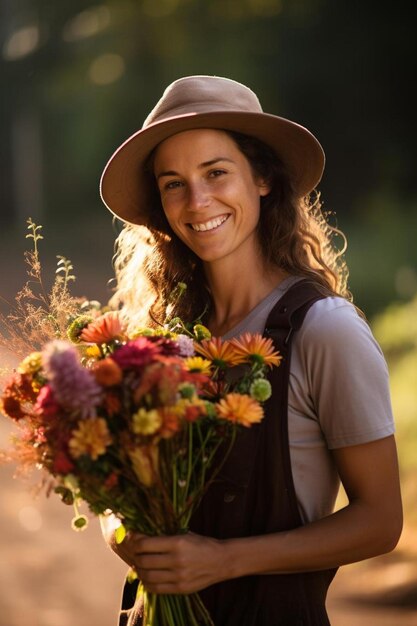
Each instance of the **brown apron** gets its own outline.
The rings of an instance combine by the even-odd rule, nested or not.
[[[272,369],[270,376],[273,392],[265,407],[265,418],[261,423],[241,432],[228,459],[219,475],[208,491],[192,520],[191,530],[202,535],[223,539],[260,535],[293,529],[302,525],[292,477],[288,436],[288,389],[292,336],[301,326],[309,307],[323,296],[310,280],[299,280],[279,300],[268,317],[264,334],[272,338],[283,359],[280,366]],[[216,626],[330,626],[325,607],[326,592],[337,570],[332,569],[315,572],[279,575],[264,575],[243,577],[219,583],[201,591],[200,595],[209,611]],[[141,624],[140,617],[135,618],[134,600],[137,586],[125,584],[119,626],[137,626]]]

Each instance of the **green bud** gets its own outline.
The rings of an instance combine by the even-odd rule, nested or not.
[[[70,341],[74,343],[80,343],[80,336],[85,327],[93,321],[93,317],[86,315],[82,315],[75,318],[72,322],[67,330],[67,336]]]
[[[189,399],[193,398],[196,392],[196,390],[195,386],[190,383],[184,383],[179,387],[179,391],[182,398]]]
[[[129,336],[130,339],[135,339],[141,336],[152,336],[156,335],[154,329],[146,327],[139,327],[134,330]]]
[[[194,333],[197,340],[198,341],[200,341],[204,339],[209,339],[211,338],[211,334],[208,328],[201,324],[196,324],[193,328]]]
[[[266,379],[258,378],[251,384],[250,389],[250,394],[256,401],[263,402],[270,398],[272,391],[270,382]]]
[[[178,327],[180,327],[180,329],[183,325],[182,321],[180,317],[174,317],[169,321],[167,325],[169,330],[174,330]]]
[[[208,417],[211,418],[215,418],[217,417],[217,413],[215,407],[213,403],[209,401],[206,401],[205,404],[206,412]]]
[[[79,516],[74,517],[71,524],[73,530],[77,531],[81,531],[86,529],[88,525],[88,520],[86,516],[82,515],[77,515]]]

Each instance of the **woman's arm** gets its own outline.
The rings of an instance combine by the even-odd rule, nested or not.
[[[327,517],[293,530],[261,536],[221,541],[192,534],[180,536],[154,538],[131,534],[116,550],[124,560],[134,567],[149,590],[158,593],[190,593],[224,580],[252,574],[285,573],[325,569],[369,558],[392,550],[398,542],[402,526],[402,510],[396,449],[394,437],[389,437],[376,441],[333,451],[336,464],[349,501],[346,507]]]

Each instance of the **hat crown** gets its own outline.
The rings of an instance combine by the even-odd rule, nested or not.
[[[255,93],[244,85],[236,81],[221,77],[199,75],[201,76],[189,76],[177,80],[167,87],[162,96],[143,124],[143,130],[151,125],[176,116],[215,112],[238,111],[256,113],[262,113],[262,107]]]

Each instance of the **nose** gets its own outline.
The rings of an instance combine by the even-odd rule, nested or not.
[[[210,196],[207,189],[204,184],[199,183],[195,183],[189,185],[188,207],[190,211],[200,211],[208,207],[210,203]]]

